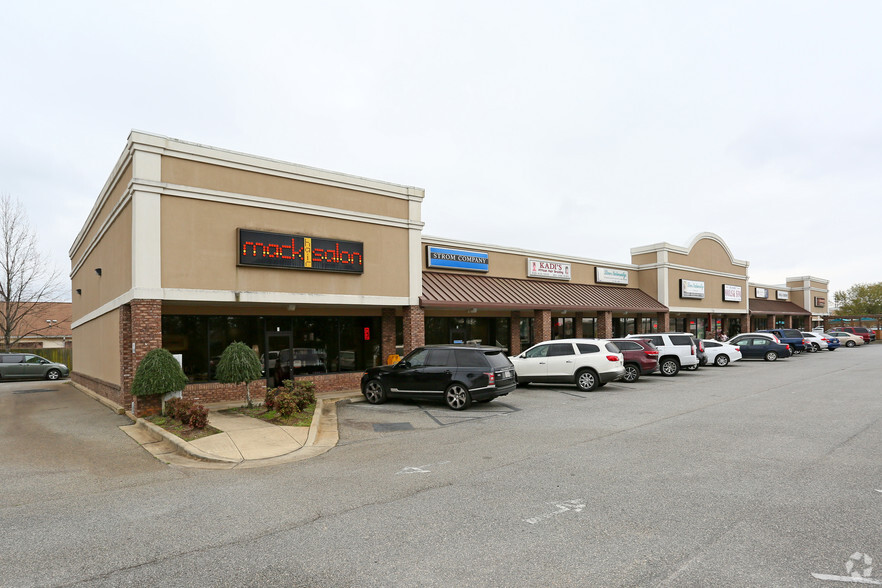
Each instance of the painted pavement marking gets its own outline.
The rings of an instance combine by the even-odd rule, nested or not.
[[[579,513],[583,511],[586,505],[586,501],[583,499],[575,499],[573,500],[565,501],[560,503],[552,502],[552,504],[559,510],[534,517],[524,519],[524,521],[531,524],[535,524],[554,517],[566,512],[572,512]]]

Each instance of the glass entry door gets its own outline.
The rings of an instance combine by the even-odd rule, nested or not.
[[[267,350],[262,358],[264,372],[267,379],[267,388],[273,388],[281,385],[281,381],[286,377],[284,373],[282,362],[291,361],[293,350],[293,336],[292,332],[267,332],[265,348]]]

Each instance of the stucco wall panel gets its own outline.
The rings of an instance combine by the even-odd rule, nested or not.
[[[123,209],[97,245],[88,256],[80,270],[72,279],[72,320],[77,320],[93,310],[130,290],[132,285],[132,212],[130,202]],[[101,268],[102,272],[100,276],[95,272],[96,268]],[[81,290],[81,294],[76,293],[77,288]]]
[[[226,192],[271,198],[285,201],[329,207],[402,219],[408,219],[409,204],[408,200],[276,176],[167,156],[162,157],[162,181],[166,183]]]
[[[73,329],[72,340],[74,363],[74,371],[117,385],[120,384],[119,312],[117,309]]]
[[[732,312],[747,309],[748,290],[746,280],[741,280],[680,270],[671,270],[669,274],[669,307],[674,311],[679,307],[712,308],[728,312]],[[680,279],[703,281],[705,285],[705,299],[680,298]],[[738,285],[742,286],[742,301],[739,303],[723,301],[723,284]]]
[[[408,296],[408,233],[405,229],[339,219],[290,213],[163,195],[161,203],[162,288],[180,288],[237,291],[378,296]],[[237,267],[237,228],[243,228],[289,234],[364,242],[364,274],[355,274],[302,270],[247,267]]]
[[[132,167],[130,162],[123,171],[118,182],[103,205],[99,210],[94,222],[85,235],[85,237],[72,256],[72,267],[76,266],[94,240],[103,224],[109,217],[113,209],[120,201],[127,190],[132,177]]]

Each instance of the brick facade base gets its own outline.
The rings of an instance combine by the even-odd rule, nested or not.
[[[120,385],[110,383],[75,371],[70,374],[71,381],[99,395],[128,410],[131,408],[132,396],[123,394]]]

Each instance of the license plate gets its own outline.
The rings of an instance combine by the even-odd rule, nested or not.
[[[501,378],[507,378],[511,377],[511,371],[505,371],[501,373]]]

